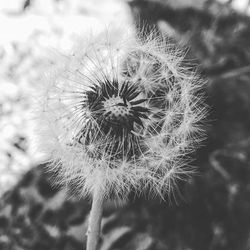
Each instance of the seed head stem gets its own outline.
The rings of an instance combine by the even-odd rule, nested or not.
[[[97,250],[99,240],[100,236],[100,229],[102,216],[103,208],[103,195],[101,190],[97,188],[96,188],[93,194],[93,199],[92,204],[89,221],[87,236],[87,249],[85,250]]]

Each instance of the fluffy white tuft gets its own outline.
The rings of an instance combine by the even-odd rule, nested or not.
[[[36,110],[37,126],[41,148],[49,157],[51,161],[50,167],[56,174],[55,182],[73,187],[75,191],[83,195],[90,195],[97,186],[102,189],[107,197],[111,197],[124,199],[132,189],[140,194],[144,191],[164,197],[174,191],[179,179],[185,179],[194,169],[188,166],[189,156],[196,146],[204,138],[201,123],[206,114],[206,109],[202,102],[202,95],[200,91],[202,83],[196,73],[183,65],[183,52],[168,43],[167,39],[158,35],[154,32],[145,39],[142,35],[136,36],[132,33],[114,29],[88,38],[79,40],[74,51],[71,55],[61,55],[55,59],[51,70],[46,74],[39,97]],[[98,86],[107,80],[111,83],[117,80],[119,91],[125,81],[140,94],[132,101],[140,103],[141,107],[146,113],[139,115],[139,122],[131,122],[132,129],[127,130],[126,135],[114,135],[110,131],[104,132],[102,125],[97,119],[98,115],[90,107],[90,93],[94,88],[99,95]],[[110,97],[115,104],[117,100]],[[108,112],[102,107],[102,112]]]

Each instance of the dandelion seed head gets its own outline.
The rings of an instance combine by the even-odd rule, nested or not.
[[[185,164],[190,160],[186,156],[195,149],[196,145],[203,137],[203,131],[200,125],[206,113],[206,109],[202,102],[202,95],[200,91],[202,82],[195,72],[189,70],[182,65],[183,53],[175,47],[168,44],[167,39],[158,35],[154,32],[145,39],[140,34],[136,35],[130,32],[123,32],[113,29],[78,42],[75,51],[70,55],[61,55],[57,58],[51,70],[45,78],[39,98],[36,113],[38,117],[37,129],[39,130],[41,147],[51,160],[50,169],[56,173],[55,181],[67,185],[74,186],[75,191],[83,195],[91,194],[97,185],[102,189],[107,197],[126,198],[132,189],[139,193],[146,191],[163,196],[170,193],[177,184],[178,180],[186,178],[193,170]]]

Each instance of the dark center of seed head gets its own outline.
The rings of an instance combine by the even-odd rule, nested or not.
[[[123,99],[119,96],[114,97],[114,96],[110,98],[103,101],[104,115],[106,115],[108,120],[113,119],[118,121],[121,120],[128,118],[128,117],[130,113],[130,106],[132,106],[128,103],[125,103]]]
[[[145,99],[139,98],[140,94],[138,87],[128,82],[124,82],[120,87],[117,81],[111,82],[107,80],[91,88],[91,90],[87,94],[90,111],[92,111],[93,117],[100,125],[101,130],[105,133],[110,133],[116,136],[123,136],[125,131],[125,134],[127,134],[135,129],[135,124],[140,125],[138,126],[143,127],[143,123],[142,119],[146,119],[148,118],[146,114],[149,112],[149,108],[144,107]]]

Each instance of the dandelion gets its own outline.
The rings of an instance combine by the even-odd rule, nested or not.
[[[96,249],[103,199],[125,199],[132,190],[140,193],[144,192],[165,197],[175,190],[178,180],[186,178],[193,170],[188,164],[188,156],[202,139],[202,129],[200,125],[206,111],[201,101],[202,97],[200,93],[201,82],[196,73],[183,65],[183,53],[173,46],[168,44],[167,39],[153,32],[146,38],[132,33],[114,29],[78,42],[75,51],[70,55],[57,58],[42,87],[44,92],[38,103],[39,126],[42,148],[49,154],[51,161],[50,167],[56,174],[56,181],[73,187],[79,195],[93,195],[93,202],[90,221],[90,231],[88,249]],[[91,233],[96,234],[92,238]]]

